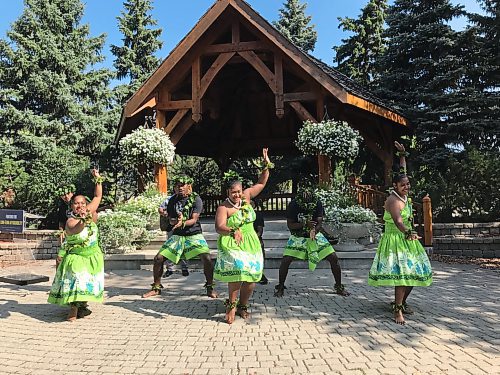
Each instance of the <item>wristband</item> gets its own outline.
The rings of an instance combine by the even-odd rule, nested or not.
[[[105,180],[105,178],[101,176],[98,177],[94,176],[93,179],[94,184],[102,184]]]

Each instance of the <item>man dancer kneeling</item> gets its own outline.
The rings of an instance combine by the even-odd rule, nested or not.
[[[279,283],[275,288],[275,296],[280,297],[284,296],[285,282],[290,264],[296,259],[308,261],[310,270],[314,271],[317,265],[322,259],[326,259],[330,263],[331,269],[335,282],[334,288],[337,294],[344,296],[349,295],[341,281],[341,269],[338,262],[338,258],[333,248],[328,241],[320,231],[324,213],[322,204],[311,189],[302,187],[299,190],[295,199],[291,201],[287,209],[287,225],[291,233],[291,235],[285,248],[279,271]]]
[[[192,191],[192,186],[193,180],[188,177],[182,177],[177,179],[175,184],[178,194],[172,197],[169,201],[167,207],[167,214],[173,227],[172,232],[172,236],[164,243],[159,252],[155,257],[153,270],[154,282],[151,286],[151,290],[143,295],[143,298],[160,295],[163,287],[161,283],[161,279],[163,272],[163,266],[166,259],[177,264],[182,257],[187,260],[191,259],[199,255],[202,262],[206,281],[205,287],[207,291],[207,296],[214,298],[218,298],[214,290],[213,275],[213,266],[210,257],[210,251],[207,243],[203,236],[201,226],[199,222],[199,217],[203,207],[202,201],[198,194]]]

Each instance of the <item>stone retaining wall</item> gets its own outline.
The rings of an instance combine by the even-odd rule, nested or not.
[[[433,253],[442,255],[465,256],[485,258],[500,258],[500,222],[493,222],[489,223],[457,223],[433,224],[433,234],[434,238],[433,249]]]
[[[56,231],[50,230],[26,230],[23,234],[11,233],[4,233],[0,232],[0,267],[4,267],[22,263],[26,261],[33,260],[52,259],[56,257],[60,246],[59,238]]]
[[[470,237],[487,237],[500,236],[500,222],[492,222],[488,223],[437,223],[433,224],[433,236],[436,237],[455,236]]]

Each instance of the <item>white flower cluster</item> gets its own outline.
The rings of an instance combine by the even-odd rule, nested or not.
[[[341,223],[377,223],[377,216],[372,210],[364,208],[357,204],[352,191],[350,190],[348,184],[334,187],[325,188],[325,187],[316,189],[316,194],[324,206],[325,214],[325,220],[335,227],[339,228]]]
[[[298,134],[298,140],[294,143],[304,155],[327,155],[333,159],[342,160],[352,160],[357,156],[359,149],[359,143],[360,137],[358,131],[352,128],[345,122],[328,120],[318,123],[314,123],[310,121],[306,121]]]
[[[154,163],[162,165],[167,165],[172,163],[175,155],[175,147],[168,136],[163,130],[155,128],[149,129],[140,127],[121,139],[119,143],[123,162],[125,165],[136,166],[145,163]]]
[[[158,211],[158,207],[165,201],[166,197],[158,193],[158,194],[150,196],[139,195],[139,196],[131,198],[127,201],[116,205],[115,211],[123,212],[127,212],[132,214],[139,215],[147,221],[150,226],[154,226],[160,219]]]

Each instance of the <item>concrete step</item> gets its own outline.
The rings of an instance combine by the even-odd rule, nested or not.
[[[105,270],[138,270],[146,266],[152,266],[154,256],[158,253],[158,248],[153,250],[141,250],[133,253],[125,254],[109,254],[105,256]],[[338,252],[336,253],[339,258],[342,269],[369,269],[375,254],[375,250],[372,245],[370,248],[366,247],[365,250],[358,252]],[[277,248],[266,248],[265,257],[265,268],[270,269],[278,269],[281,263],[283,252],[283,247]],[[290,268],[305,269],[309,268],[307,262],[301,261],[294,261]],[[188,261],[189,268],[194,269],[200,269],[201,265],[199,259],[193,259]],[[329,262],[323,261],[317,267],[322,269],[330,267]],[[217,256],[217,250],[211,250],[211,257],[214,261]]]
[[[282,219],[272,218],[266,220],[266,217],[264,220],[265,223],[264,232],[265,233],[269,231],[288,232],[288,228],[286,223],[286,219]],[[206,233],[215,232],[215,222],[213,218],[205,218],[200,220],[203,232]]]
[[[288,241],[288,235],[286,238],[276,239],[265,239],[264,241],[266,249],[269,248],[279,248],[283,249]],[[151,242],[147,245],[142,248],[142,250],[159,250],[166,240],[162,239],[164,240],[155,240]],[[217,237],[205,236],[205,238],[210,249],[217,250],[217,242],[218,234]]]

